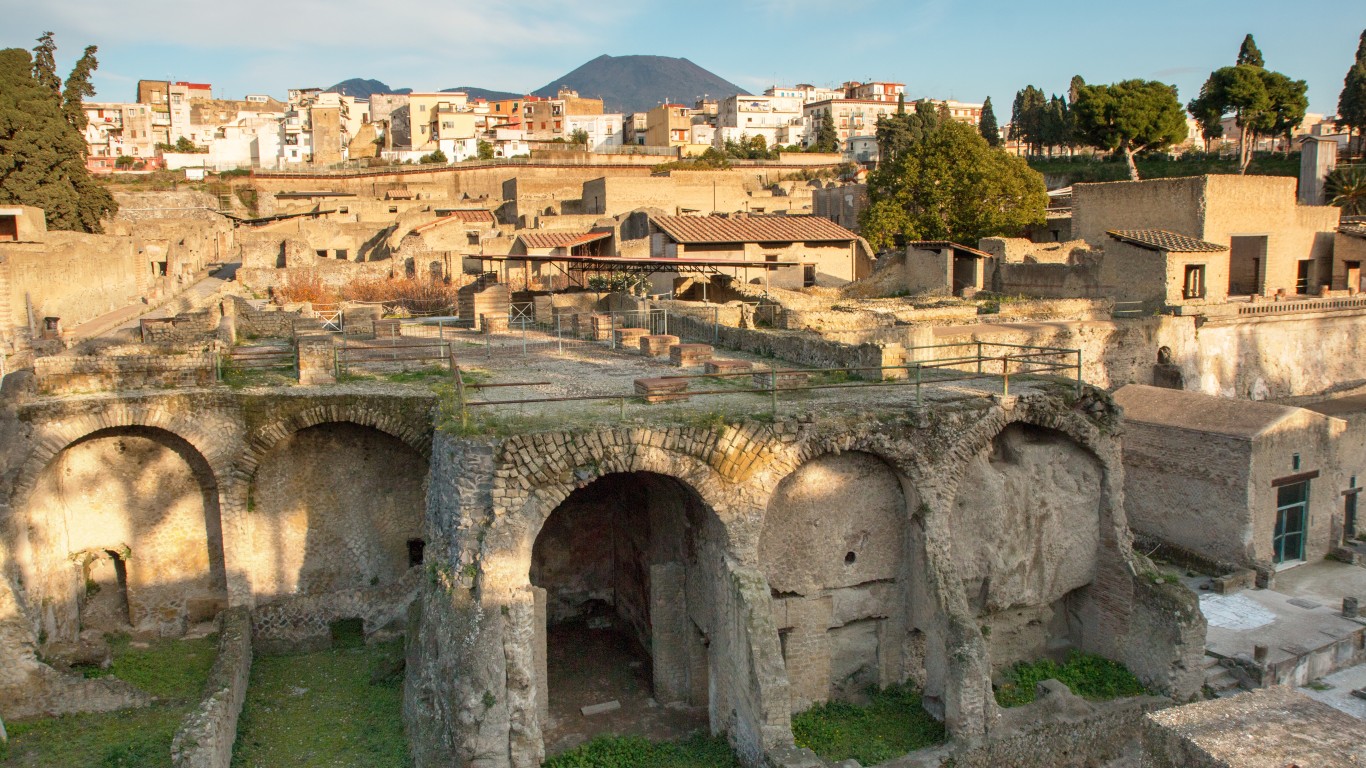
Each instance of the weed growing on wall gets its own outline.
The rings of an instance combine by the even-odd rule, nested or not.
[[[1004,707],[1018,706],[1032,702],[1035,698],[1035,688],[1038,683],[1048,679],[1055,679],[1065,684],[1075,694],[1095,701],[1140,695],[1146,692],[1142,684],[1124,665],[1096,655],[1072,651],[1065,663],[1060,665],[1048,659],[1018,663],[1005,673],[1005,680],[995,691],[997,702]]]
[[[862,705],[833,701],[818,705],[793,717],[792,724],[795,741],[798,746],[809,748],[823,758],[833,762],[854,759],[865,765],[872,765],[945,741],[946,734],[943,724],[933,718],[922,706],[920,691],[908,685],[896,685],[880,690],[869,690],[870,704]]]

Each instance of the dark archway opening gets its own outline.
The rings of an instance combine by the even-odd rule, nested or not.
[[[548,516],[533,546],[529,577],[537,593],[539,690],[546,692],[540,704],[547,754],[559,753],[601,733],[638,734],[654,739],[677,738],[707,726],[708,680],[707,638],[700,627],[707,624],[705,600],[687,598],[701,588],[697,555],[706,508],[694,492],[676,479],[651,473],[611,473],[574,492]]]

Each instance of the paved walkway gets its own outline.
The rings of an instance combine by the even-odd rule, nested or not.
[[[1366,720],[1366,700],[1351,695],[1352,690],[1366,688],[1366,663],[1335,672],[1322,678],[1322,682],[1332,687],[1326,690],[1317,690],[1306,687],[1298,690],[1306,695],[1355,717]]]

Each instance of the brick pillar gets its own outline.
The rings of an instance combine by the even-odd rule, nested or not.
[[[335,372],[335,340],[329,335],[301,336],[297,341],[299,382],[305,385],[330,384],[336,383]]]

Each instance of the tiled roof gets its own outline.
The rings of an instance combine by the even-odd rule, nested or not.
[[[1143,229],[1141,230],[1111,230],[1106,233],[1117,240],[1153,250],[1175,253],[1216,252],[1228,250],[1227,246],[1216,244],[1164,230]]]
[[[1337,232],[1342,234],[1364,239],[1366,239],[1366,223],[1348,223],[1338,227]]]
[[[652,219],[656,226],[676,242],[687,244],[702,243],[775,242],[843,242],[857,240],[857,235],[826,218],[812,215],[794,216],[751,216],[738,218],[678,216],[661,216]]]
[[[924,249],[939,250],[948,248],[985,258],[992,258],[991,254],[982,251],[977,249],[950,241],[944,240],[918,240],[916,241],[908,241],[906,245],[913,248],[920,249]]]
[[[422,233],[452,222],[459,222],[469,224],[481,224],[491,226],[496,223],[492,212],[485,210],[456,210],[442,216],[437,219],[415,227],[413,231],[417,233]]]
[[[591,232],[587,233],[565,232],[536,232],[534,233],[525,233],[518,236],[527,248],[547,248],[570,247],[611,237],[611,232]]]

